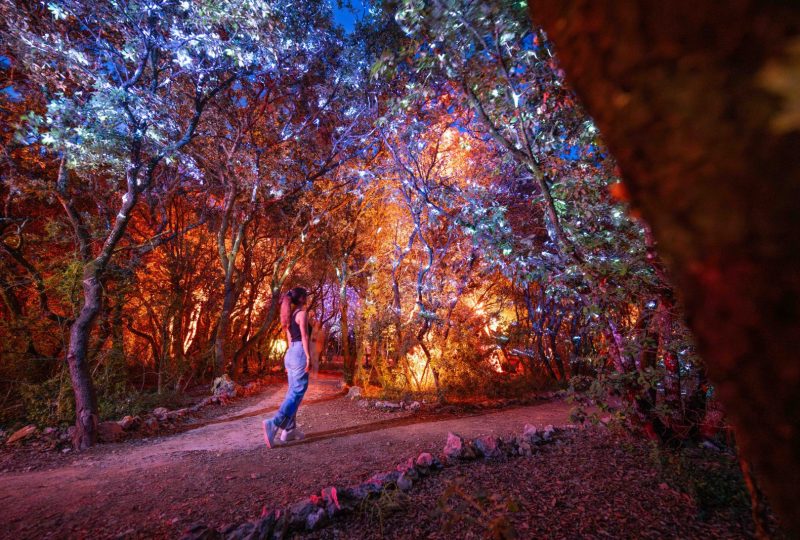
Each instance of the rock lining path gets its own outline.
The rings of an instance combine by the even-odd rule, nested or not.
[[[260,421],[278,406],[285,392],[285,384],[267,387],[256,404],[177,434],[145,440],[99,446],[74,463],[50,470],[0,474],[0,538],[176,538],[185,527],[198,521],[217,527],[256,518],[263,508],[286,504],[328,485],[358,482],[381,470],[392,468],[401,460],[423,451],[440,452],[448,430],[470,437],[519,433],[525,423],[562,425],[568,422],[570,404],[555,402],[462,416],[430,417],[363,409],[341,396],[338,379],[322,375],[311,384],[297,421],[307,433],[307,439],[268,451],[264,446]]]

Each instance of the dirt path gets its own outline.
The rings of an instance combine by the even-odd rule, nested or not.
[[[285,385],[267,388],[258,404],[176,435],[148,440],[100,446],[73,464],[45,471],[0,474],[0,535],[4,538],[126,538],[175,537],[190,524],[200,522],[215,526],[257,518],[262,508],[289,503],[327,485],[358,482],[420,451],[440,451],[447,431],[454,431],[468,437],[519,432],[525,423],[558,425],[568,422],[570,405],[557,402],[468,416],[433,418],[363,409],[341,397],[337,379],[322,376],[312,383],[297,421],[308,435],[306,439],[270,451],[264,447],[260,420],[277,407],[285,391]]]

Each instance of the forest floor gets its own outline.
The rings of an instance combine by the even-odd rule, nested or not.
[[[378,498],[367,501],[355,512],[323,529],[296,537],[305,540],[425,540],[476,539],[730,539],[753,538],[754,532],[749,503],[735,459],[731,455],[710,450],[694,449],[675,454],[657,449],[648,441],[602,427],[565,432],[555,444],[542,446],[533,456],[480,460],[458,463],[416,483],[410,492],[386,491]],[[787,538],[772,520],[770,526],[774,539]]]
[[[362,481],[381,469],[393,468],[400,460],[420,452],[441,450],[447,431],[457,430],[465,436],[518,432],[524,423],[561,424],[568,421],[570,405],[560,402],[480,414],[434,416],[407,411],[389,412],[363,408],[341,396],[339,377],[321,374],[311,382],[297,421],[308,437],[271,451],[264,446],[261,421],[275,411],[285,395],[285,384],[266,387],[259,395],[237,402],[216,419],[202,418],[179,433],[98,446],[84,453],[64,456],[55,454],[5,459],[0,477],[0,536],[19,538],[177,537],[190,524],[202,522],[216,527],[254,519],[264,507],[282,506],[330,484]]]
[[[285,506],[327,486],[358,483],[421,452],[440,453],[449,430],[468,438],[520,433],[525,423],[562,425],[569,422],[570,404],[560,401],[488,411],[439,413],[385,412],[360,407],[342,396],[338,377],[320,374],[311,384],[297,419],[307,438],[269,450],[264,445],[260,421],[278,408],[286,385],[268,386],[262,393],[240,401],[212,419],[208,414],[174,434],[102,445],[77,455],[22,462],[24,469],[7,460],[0,475],[0,538],[177,538],[190,524],[201,523],[217,528],[256,519],[264,509]],[[576,440],[554,446],[531,458],[465,464],[449,468],[410,493],[378,504],[320,532],[313,538],[405,538],[452,537],[443,530],[456,514],[469,518],[459,521],[458,537],[481,537],[492,534],[492,527],[507,524],[523,537],[585,537],[593,530],[594,536],[637,537],[650,530],[653,537],[745,537],[750,534],[746,507],[705,515],[683,490],[660,481],[662,471],[652,462],[649,447],[611,440],[611,433],[588,430],[569,435]],[[491,503],[468,503],[472,496],[490,487],[495,496]],[[567,528],[552,528],[567,519]]]

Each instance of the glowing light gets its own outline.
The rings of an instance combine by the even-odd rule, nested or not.
[[[488,360],[491,367],[495,372],[499,373],[503,373],[502,366],[497,351],[490,356]]]
[[[270,349],[271,355],[279,356],[284,354],[287,349],[287,342],[283,339],[277,339],[272,342]]]
[[[183,345],[183,350],[187,351],[191,345],[196,335],[197,331],[198,322],[200,314],[202,307],[202,303],[197,303],[194,308],[190,316],[189,326]]]
[[[434,386],[432,371],[430,365],[426,371],[427,359],[421,347],[415,347],[406,357],[410,371],[416,384],[418,384],[420,390],[432,389]],[[435,356],[437,352],[435,349],[431,349],[431,356]]]

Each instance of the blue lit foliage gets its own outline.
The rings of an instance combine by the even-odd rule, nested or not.
[[[658,304],[660,317],[675,317],[665,311],[672,304],[660,301],[667,286],[647,245],[645,225],[629,217],[626,205],[613,197],[609,187],[619,182],[614,162],[609,156],[592,121],[567,85],[551,44],[542,30],[531,26],[526,2],[503,0],[488,2],[472,0],[403,0],[392,14],[403,35],[376,54],[371,73],[376,79],[390,81],[393,90],[385,126],[395,132],[406,130],[413,141],[430,139],[435,114],[449,117],[453,126],[487,145],[474,157],[484,162],[483,176],[493,179],[480,192],[469,175],[461,179],[463,215],[452,222],[481,245],[482,268],[499,272],[515,284],[520,294],[533,300],[529,305],[531,327],[541,346],[547,336],[566,332],[567,322],[572,336],[591,335],[605,344],[612,334],[620,338],[617,354],[629,357],[642,355],[651,318],[646,305]],[[539,357],[557,358],[555,341],[539,349]],[[584,346],[592,340],[572,339],[574,355],[590,353]],[[686,347],[686,332],[676,329],[674,347]],[[418,125],[407,117],[416,114]]]
[[[173,159],[193,135],[202,111],[218,92],[241,76],[274,71],[278,68],[279,50],[293,46],[284,35],[281,5],[261,0],[204,3],[187,1],[86,2],[78,0],[58,0],[46,4],[52,18],[44,28],[19,21],[13,26],[33,76],[51,90],[45,115],[31,117],[26,127],[39,135],[39,140],[60,155],[65,155],[71,168],[105,168],[122,172],[131,166],[131,159]],[[39,28],[38,32],[22,30],[26,28]]]
[[[610,275],[619,278],[635,275],[646,283],[654,279],[645,258],[643,229],[627,217],[624,207],[610,197],[607,186],[618,181],[595,127],[564,82],[564,75],[544,32],[530,25],[526,2],[512,1],[482,2],[466,0],[431,2],[408,0],[400,3],[395,19],[409,37],[414,53],[382,57],[373,67],[374,73],[396,73],[400,64],[417,73],[426,84],[408,84],[409,93],[427,97],[440,90],[428,82],[435,78],[466,109],[474,112],[463,126],[483,139],[495,141],[504,161],[498,165],[508,180],[496,186],[498,197],[518,195],[533,202],[542,212],[540,223],[548,233],[542,238],[526,228],[531,216],[507,215],[504,228],[497,221],[491,225],[503,272],[522,281],[551,281],[548,276],[559,275],[569,283],[585,281],[589,284]],[[406,103],[415,97],[408,95],[402,98]]]

